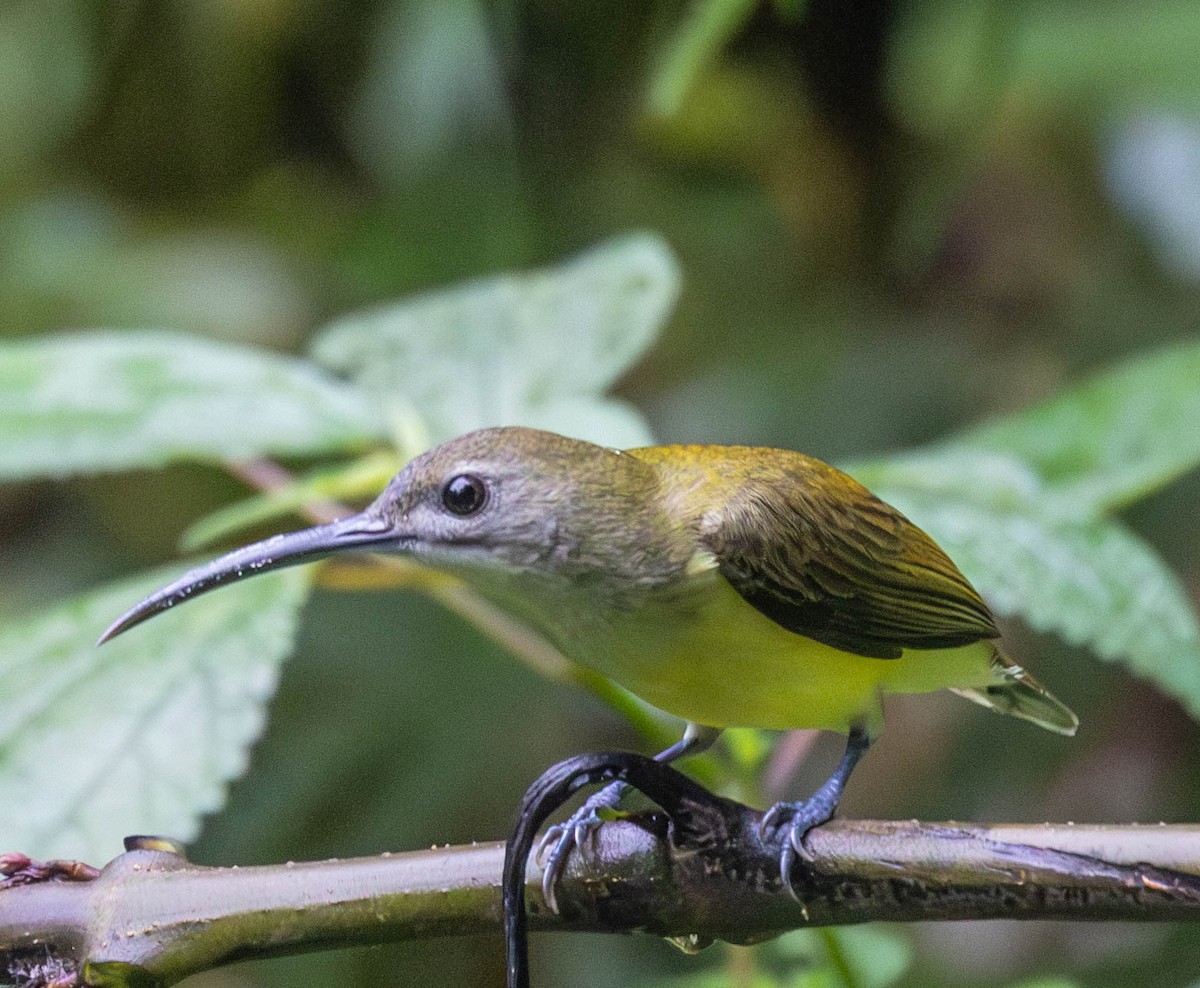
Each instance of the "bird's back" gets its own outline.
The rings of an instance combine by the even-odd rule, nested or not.
[[[819,460],[791,451],[752,447],[698,446],[652,446],[628,452],[657,470],[666,511],[693,532],[698,551],[746,607],[739,607],[732,596],[718,607],[723,625],[695,635],[690,648],[718,648],[735,657],[721,690],[754,690],[736,677],[774,677],[773,703],[765,684],[758,702],[777,710],[776,721],[792,703],[782,695],[795,692],[794,704],[809,703],[810,722],[788,726],[829,726],[857,703],[873,708],[879,692],[917,692],[948,687],[990,707],[1065,734],[1074,729],[1075,716],[1022,669],[1007,661],[992,641],[999,635],[987,605],[950,559],[927,534],[852,478]]]
[[[633,451],[633,455],[657,465],[670,511],[695,526],[699,544],[713,555],[720,571],[749,604],[789,630],[855,654],[877,658],[897,658],[904,648],[927,649],[954,647],[998,636],[991,614],[976,591],[936,543],[903,515],[844,473],[816,459],[789,451],[748,447],[666,446]]]

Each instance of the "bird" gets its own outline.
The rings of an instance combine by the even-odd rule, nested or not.
[[[255,542],[187,573],[134,606],[103,633],[101,643],[200,593],[262,572],[347,552],[396,554],[462,580],[484,598],[543,634],[569,660],[601,673],[653,706],[687,722],[682,739],[654,757],[667,763],[707,749],[724,728],[823,729],[847,735],[846,750],[833,774],[806,800],[777,802],[762,817],[763,836],[778,839],[781,880],[789,890],[797,858],[809,858],[803,842],[809,830],[832,818],[854,767],[883,729],[883,696],[946,690],[1064,736],[1076,733],[1076,715],[1002,650],[994,617],[977,591],[929,535],[850,476],[815,458],[789,450],[751,446],[665,445],[619,450],[541,430],[511,426],[477,430],[444,442],[410,460],[369,507],[341,520]],[[545,835],[544,894],[550,906],[570,848],[581,843],[623,793],[614,783]]]

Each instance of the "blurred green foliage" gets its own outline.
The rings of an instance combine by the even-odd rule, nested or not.
[[[182,336],[96,332],[1,345],[0,460],[14,477],[56,476],[182,461],[227,462],[282,453],[354,453],[369,438],[384,439],[392,422],[403,459],[465,431],[497,423],[561,428],[612,447],[645,443],[650,433],[637,413],[602,394],[657,333],[676,293],[678,277],[669,250],[656,238],[641,235],[614,242],[554,271],[488,279],[374,314],[343,319],[316,337],[314,356],[351,377],[344,383],[301,361]],[[257,738],[281,662],[290,653],[298,611],[307,598],[307,579],[264,580],[257,593],[198,602],[97,652],[96,630],[165,581],[160,571],[150,581],[124,582],[42,611],[0,637],[0,674],[8,684],[8,707],[0,719],[0,787],[8,793],[5,838],[41,857],[105,858],[127,832],[142,830],[194,839],[200,815],[219,808],[223,784],[244,770],[248,745]],[[325,473],[324,496],[355,494],[381,457],[374,450],[337,474]],[[40,778],[36,766],[66,759],[71,752],[75,762],[53,791]],[[405,584],[428,589],[438,581],[409,566]],[[263,520],[261,498],[239,509],[237,518]],[[114,739],[111,745],[87,744],[92,736]],[[311,491],[312,480],[293,485]]]
[[[4,743],[0,781],[7,797],[0,806],[0,832],[16,846],[38,847],[46,857],[106,858],[124,835],[140,831],[194,835],[198,815],[220,809],[228,780],[245,772],[249,745],[260,735],[281,663],[293,646],[299,609],[307,594],[309,579],[304,573],[266,580],[255,591],[184,617],[108,653],[88,645],[96,630],[130,599],[152,592],[167,578],[161,569],[38,612],[31,619],[11,622],[0,634],[0,667],[8,697],[0,727]]]
[[[386,411],[327,372],[267,352],[300,352],[331,318],[500,271],[543,266],[628,229],[657,230],[677,253],[684,281],[677,311],[641,363],[597,377],[663,441],[768,442],[847,462],[939,535],[999,608],[1113,655],[1143,654],[1139,669],[1195,705],[1195,595],[1200,577],[1196,474],[1162,488],[1195,461],[1196,348],[1158,349],[1196,336],[1197,288],[1200,22],[1187,0],[1037,4],[978,0],[598,3],[269,0],[168,5],[16,1],[0,11],[0,336],[0,377],[9,396],[32,384],[47,347],[67,348],[84,363],[64,392],[93,431],[37,437],[46,420],[0,401],[5,486],[0,487],[0,631],[7,663],[36,647],[37,613],[57,599],[62,633],[91,623],[72,596],[175,555],[176,539],[195,521],[246,496],[213,459],[265,449],[307,472],[317,454],[412,442],[423,407]],[[418,594],[314,594],[248,772],[192,851],[201,862],[267,861],[499,836],[524,785],[551,760],[591,747],[645,744],[585,694],[539,677]],[[1082,715],[1081,737],[1062,744],[954,701],[898,699],[888,710],[888,734],[854,778],[847,813],[969,818],[1195,819],[1200,812],[1198,729],[1172,698],[1019,623],[1005,628],[1013,650]],[[902,951],[838,934],[790,953],[781,945],[684,959],[646,939],[541,938],[536,962],[546,984],[716,983],[893,984],[1139,984],[1190,985],[1200,962],[1194,930],[979,923],[898,931]],[[342,952],[214,973],[211,984],[497,982],[498,940]],[[141,348],[162,396],[200,399],[166,435],[130,434],[129,384],[78,347]],[[22,744],[73,720],[121,654],[67,652],[50,676],[81,677],[68,702],[32,708]],[[427,407],[443,392],[468,419],[480,387],[466,375],[418,394]],[[1037,405],[1102,364],[1154,350],[1062,400]],[[149,774],[174,767],[177,741],[126,753]],[[232,608],[262,603],[249,585],[211,598]],[[164,702],[186,702],[189,664],[158,671],[181,684]],[[39,476],[170,464],[167,468],[47,481]],[[447,365],[469,359],[473,340],[445,343]],[[86,343],[62,332],[95,326],[111,332]],[[220,780],[241,766],[237,760],[197,771]],[[251,655],[271,665],[283,656],[262,644]],[[1064,585],[1092,587],[1065,608]],[[264,405],[236,405],[251,388]]]

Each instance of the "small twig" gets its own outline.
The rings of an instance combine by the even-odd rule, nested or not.
[[[9,852],[0,855],[0,890],[20,885],[48,881],[91,881],[99,876],[99,870],[80,861],[68,859],[54,859],[47,861],[37,861],[19,852]]]
[[[258,457],[247,460],[225,462],[225,466],[229,473],[250,487],[263,493],[283,489],[292,485],[296,479],[293,474],[277,462],[265,457]],[[303,508],[305,516],[315,523],[322,524],[329,523],[349,513],[349,509],[331,499],[309,501]]]

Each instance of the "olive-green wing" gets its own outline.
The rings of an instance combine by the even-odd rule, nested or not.
[[[955,647],[999,636],[990,613],[977,592],[933,540],[892,507],[884,503],[851,478],[821,462],[797,454],[764,475],[755,475],[722,507],[705,515],[703,542],[717,559],[719,571],[752,606],[787,629],[844,651],[876,658],[899,658],[904,648],[925,649]]]

